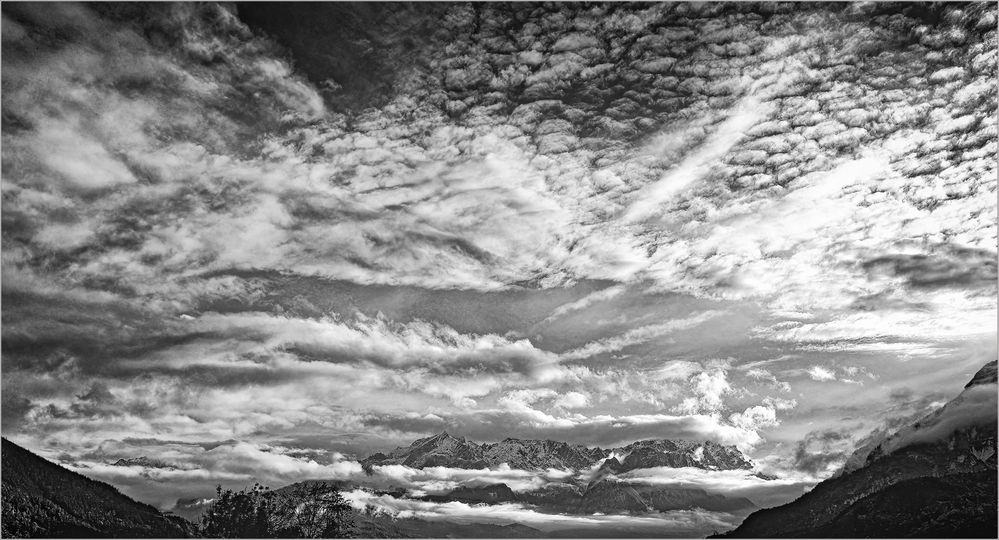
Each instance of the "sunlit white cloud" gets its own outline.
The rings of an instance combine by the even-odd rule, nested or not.
[[[398,518],[413,517],[434,520],[444,519],[459,523],[494,523],[499,524],[520,523],[548,532],[570,529],[631,531],[647,533],[665,528],[678,533],[686,531],[692,534],[700,534],[728,526],[736,520],[729,514],[698,510],[672,511],[653,516],[600,515],[582,516],[544,513],[515,503],[491,505],[471,505],[459,502],[433,503],[392,497],[391,495],[374,495],[367,491],[358,490],[343,494],[356,508],[362,509],[369,505]]]
[[[309,453],[336,449],[356,458],[447,427],[476,440],[535,437],[606,446],[639,439],[672,437],[725,442],[802,474],[783,496],[829,473],[867,431],[959,389],[964,373],[995,357],[996,253],[995,5],[939,6],[933,22],[898,12],[857,17],[820,5],[789,8],[693,4],[512,7],[527,23],[512,28],[506,6],[441,5],[430,26],[449,29],[411,40],[390,9],[363,23],[382,37],[374,47],[333,21],[327,36],[301,34],[306,41],[346,36],[316,61],[279,28],[263,28],[233,6],[163,4],[120,13],[98,4],[4,5],[3,166],[4,434],[65,463],[88,464],[90,472],[163,503],[167,478],[203,487],[273,468],[275,483],[313,475],[354,475],[353,464],[313,461],[272,450],[293,442]],[[158,453],[108,443],[137,437],[178,441],[234,441],[198,457],[162,443],[158,457],[197,466],[150,472],[100,464],[86,455],[103,444],[123,458]],[[874,412],[872,421],[843,424],[849,406]],[[903,406],[889,402],[902,389],[912,394]],[[689,516],[694,531],[717,522]],[[481,511],[457,506],[449,518]],[[532,483],[505,471],[504,481]]]
[[[635,222],[649,217],[656,208],[676,196],[702,177],[713,164],[731,150],[739,141],[748,129],[765,118],[770,111],[768,107],[751,96],[736,105],[728,119],[717,126],[714,133],[708,136],[703,145],[689,154],[673,169],[656,182],[644,188],[636,194],[636,199],[629,207],[624,216],[625,222]]]

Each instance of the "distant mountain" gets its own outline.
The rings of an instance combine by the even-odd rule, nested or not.
[[[2,451],[2,536],[6,538],[45,537],[189,537],[193,535],[193,526],[180,517],[164,515],[151,506],[134,501],[106,483],[95,481],[46,460],[3,438]]]
[[[743,453],[733,446],[726,446],[709,441],[702,443],[680,440],[644,440],[610,451],[616,456],[623,456],[619,466],[614,466],[614,472],[619,473],[637,469],[656,467],[669,467],[673,468],[690,467],[715,470],[753,469],[753,465]]]
[[[144,456],[133,458],[123,458],[111,463],[114,466],[137,466],[147,468],[170,469],[177,469],[177,467],[165,462],[158,460],[149,458]]]
[[[438,502],[449,502],[454,501],[472,504],[522,503],[534,506],[542,511],[563,514],[632,513],[638,514],[699,508],[712,511],[725,511],[748,510],[757,507],[750,501],[742,497],[729,497],[710,493],[698,488],[667,486],[659,486],[625,482],[600,481],[587,486],[581,486],[569,483],[553,483],[533,491],[515,492],[503,483],[476,487],[460,487],[445,494],[424,496],[423,500]]]
[[[547,440],[525,440],[508,438],[498,443],[483,445],[483,459],[492,466],[507,463],[511,468],[525,470],[545,470],[552,468],[563,470],[573,470],[587,468],[603,457],[605,453],[598,448],[592,449],[582,446]]]
[[[457,501],[472,504],[520,503],[535,506],[541,511],[574,514],[664,511],[699,508],[721,511],[754,509],[756,505],[744,498],[711,494],[701,489],[675,486],[652,486],[609,478],[632,470],[656,467],[693,467],[710,470],[752,470],[753,464],[736,448],[715,443],[666,440],[646,440],[607,450],[548,440],[526,440],[509,438],[497,443],[478,444],[443,432],[435,436],[419,439],[388,454],[375,454],[361,461],[364,466],[397,464],[415,468],[439,466],[468,469],[495,467],[505,464],[514,469],[533,471],[598,469],[580,483],[555,483],[528,492],[515,492],[506,485],[462,486],[447,493],[423,496],[424,500],[439,502]]]
[[[997,537],[997,464],[996,457],[997,415],[997,362],[993,361],[982,368],[958,396],[936,411],[878,443],[867,446],[852,457],[842,474],[819,483],[813,490],[789,504],[752,513],[738,528],[720,537]]]
[[[418,468],[438,466],[469,469],[496,467],[504,463],[515,469],[538,471],[550,469],[575,470],[587,469],[599,464],[605,471],[618,474],[637,469],[655,467],[691,467],[723,470],[752,469],[752,463],[737,448],[710,442],[699,443],[690,441],[652,440],[639,441],[623,447],[607,450],[547,440],[525,440],[509,438],[497,443],[478,444],[443,433],[417,440],[408,447],[400,447],[389,454],[377,453],[361,461],[365,465],[382,465],[397,464]]]
[[[408,447],[398,448],[387,456],[379,453],[370,456],[361,462],[363,464],[376,464],[380,465],[397,464],[419,469],[438,466],[472,469],[485,468],[489,466],[485,459],[482,447],[463,438],[455,438],[443,431],[442,433],[431,437],[416,440]]]

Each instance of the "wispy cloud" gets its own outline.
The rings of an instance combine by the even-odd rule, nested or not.
[[[769,106],[759,101],[754,97],[745,98],[736,105],[727,119],[716,127],[714,132],[697,148],[684,157],[682,161],[659,180],[643,188],[636,194],[634,202],[629,206],[623,217],[626,222],[632,223],[648,218],[661,206],[675,197],[704,176],[709,168],[730,151],[745,134],[748,129],[765,119],[770,110]]]
[[[823,5],[785,7],[712,4],[604,6],[441,5],[433,16],[373,7],[379,19],[323,30],[263,31],[234,6],[170,4],[118,8],[97,4],[5,4],[3,12],[3,433],[36,448],[63,448],[54,458],[73,463],[97,447],[132,438],[231,442],[202,467],[233,481],[248,473],[238,462],[289,473],[274,480],[335,471],[272,449],[294,440],[305,451],[370,452],[446,427],[480,439],[522,435],[599,445],[656,436],[729,442],[817,477],[826,472],[858,434],[903,412],[878,387],[909,388],[913,402],[951,390],[948,379],[995,356],[996,296],[995,117],[995,5],[939,6],[932,22],[898,12],[853,18]],[[138,472],[92,465],[92,471],[139,489]],[[852,407],[882,412],[844,427]],[[301,44],[350,43],[311,55]],[[188,479],[193,471],[156,472]]]

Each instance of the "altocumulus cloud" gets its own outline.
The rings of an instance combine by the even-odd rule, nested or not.
[[[155,474],[183,476],[204,492],[215,480],[242,481],[241,462],[275,470],[273,481],[351,473],[351,457],[445,428],[476,439],[537,436],[605,446],[652,436],[709,439],[738,445],[760,459],[813,479],[830,472],[851,442],[905,414],[880,390],[914,392],[912,403],[950,387],[995,354],[996,296],[996,13],[994,5],[779,5],[677,3],[649,5],[442,5],[420,12],[330,6],[296,7],[330,23],[330,31],[295,34],[251,8],[213,5],[3,5],[3,431],[12,438],[141,491],[140,471],[105,466],[111,460],[145,454],[192,465]],[[845,426],[838,420],[861,409],[884,411]],[[716,524],[714,516],[676,516],[679,521]],[[162,482],[142,495],[165,502]],[[468,507],[446,507],[434,511],[471,516]],[[122,440],[163,440],[135,449]]]

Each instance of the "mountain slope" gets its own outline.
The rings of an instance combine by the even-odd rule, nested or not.
[[[189,537],[192,530],[190,524],[178,517],[164,515],[151,506],[134,501],[107,484],[93,480],[48,461],[3,438],[2,448],[2,536],[6,538],[15,537]]]
[[[997,537],[996,407],[996,361],[981,369],[959,395],[936,411],[887,438],[863,456],[857,456],[850,462],[862,464],[820,483],[811,491],[791,503],[752,514],[736,529],[721,536],[737,537]]]

